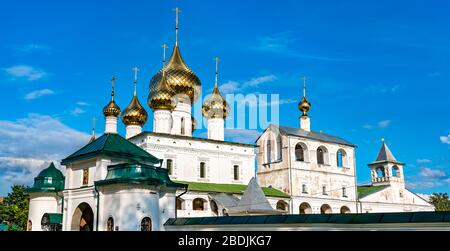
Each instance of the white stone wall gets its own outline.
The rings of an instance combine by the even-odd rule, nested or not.
[[[158,158],[164,159],[163,168],[166,168],[167,159],[172,159],[173,163],[173,173],[171,177],[172,180],[212,183],[241,184],[248,184],[251,178],[255,176],[254,148],[250,145],[231,144],[215,141],[209,141],[205,139],[195,139],[188,137],[179,138],[168,135],[154,134],[148,133],[132,138],[132,142],[136,144]],[[200,178],[200,162],[204,162],[206,166],[206,174],[205,178]],[[234,165],[239,165],[239,179],[234,181],[233,172]]]
[[[31,221],[32,226],[31,231],[42,231],[41,222],[42,218],[45,213],[61,213],[61,199],[54,193],[30,193],[29,211],[28,220]]]

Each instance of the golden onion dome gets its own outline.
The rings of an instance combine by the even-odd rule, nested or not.
[[[221,94],[219,90],[218,85],[216,84],[210,97],[207,98],[204,102],[202,106],[202,113],[204,117],[208,119],[213,118],[226,118],[230,109],[228,104],[225,99]]]
[[[173,89],[171,89],[167,82],[167,79],[164,73],[160,81],[155,85],[153,89],[151,89],[148,98],[148,102],[149,108],[150,106],[153,111],[158,109],[165,110],[172,110],[175,106],[175,102],[172,98],[175,93],[174,93]]]
[[[139,101],[136,95],[134,95],[130,103],[125,109],[122,114],[122,120],[125,125],[136,125],[143,126],[147,121],[148,116],[146,111],[142,106]]]
[[[307,116],[307,112],[309,111],[311,107],[311,103],[309,102],[305,96],[304,96],[298,105],[299,110],[303,112],[302,116]]]
[[[121,111],[120,112],[120,108],[115,102],[113,98],[104,108],[103,111],[104,116],[107,117],[114,116],[112,117],[117,117],[119,116]]]
[[[150,93],[155,92],[158,85],[161,81],[164,70],[169,88],[173,89],[175,95],[178,94],[183,94],[187,95],[190,99],[191,103],[194,103],[196,101],[201,90],[201,81],[189,67],[185,63],[181,55],[177,44],[176,44],[173,51],[171,56],[166,66],[153,76],[150,82]]]

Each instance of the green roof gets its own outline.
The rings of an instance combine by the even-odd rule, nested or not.
[[[375,193],[384,189],[390,185],[373,186],[371,185],[362,185],[364,186],[359,186],[357,187],[358,197],[361,198],[365,197],[371,194]]]
[[[213,225],[236,224],[306,224],[310,223],[315,224],[323,223],[330,224],[377,224],[400,223],[433,223],[440,222],[445,223],[450,222],[450,211],[443,211],[439,212],[423,212],[401,213],[377,213],[355,214],[313,214],[291,215],[274,215],[252,216],[237,216],[215,217],[180,218],[170,218],[164,225],[176,226],[185,225]]]
[[[243,194],[248,185],[234,184],[227,184],[207,183],[191,182],[181,181],[178,182],[189,185],[188,188],[189,191],[196,191],[211,192],[224,193]],[[261,187],[265,195],[271,197],[278,197],[289,198],[289,195],[285,193],[274,188],[268,187]]]
[[[115,157],[119,157],[135,161],[154,164],[161,163],[159,159],[150,154],[146,151],[127,140],[118,134],[110,133],[108,134],[104,134],[100,137],[80,149],[66,158],[62,160],[61,164],[65,165],[72,162],[82,160],[88,159],[100,155],[105,155]]]
[[[49,217],[49,223],[52,224],[62,224],[62,220],[63,216],[61,213],[47,213]]]
[[[177,187],[181,188],[186,187],[186,185],[178,183],[173,182],[169,177],[167,169],[143,164],[137,163],[123,163],[120,164],[108,166],[107,175],[105,179],[100,181],[96,181],[94,185],[99,186],[113,184],[135,184],[158,185],[162,185],[168,187]]]
[[[64,182],[65,178],[61,171],[56,168],[52,162],[49,167],[41,171],[38,176],[34,179],[34,183],[32,187],[26,190],[29,192],[58,192],[63,190],[64,188]]]

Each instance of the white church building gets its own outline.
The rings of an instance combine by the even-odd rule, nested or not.
[[[135,81],[134,94],[128,106],[122,111],[116,103],[114,89],[115,78],[112,79],[111,99],[103,110],[106,123],[104,134],[96,139],[94,135],[89,143],[60,162],[65,169],[65,175],[52,164],[36,177],[33,187],[29,189],[30,199],[28,230],[34,231],[51,230],[77,231],[82,230],[109,231],[153,231],[165,230],[165,223],[176,218],[189,218],[215,216],[264,215],[333,214],[395,212],[434,211],[434,207],[419,196],[405,188],[403,164],[396,159],[384,142],[375,161],[367,166],[372,178],[371,185],[357,186],[355,145],[341,138],[312,130],[310,118],[307,114],[311,106],[306,97],[306,89],[298,107],[302,113],[298,127],[271,125],[263,132],[254,144],[246,144],[224,141],[224,125],[230,109],[218,86],[217,60],[215,85],[211,95],[203,101],[202,112],[207,121],[207,138],[192,137],[197,123],[192,115],[192,104],[198,99],[201,92],[201,81],[186,64],[181,55],[178,39],[178,8],[177,11],[176,40],[170,59],[151,79],[147,103],[153,112],[153,131],[142,131],[149,115],[138,99],[136,91],[137,75]],[[126,136],[118,135],[117,128],[119,118],[126,125]]]

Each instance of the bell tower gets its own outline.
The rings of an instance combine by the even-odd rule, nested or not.
[[[386,144],[383,137],[381,148],[375,161],[368,164],[371,172],[371,179],[372,185],[376,186],[381,185],[396,185],[401,188],[405,188],[403,168],[405,164],[396,160],[396,159]]]

